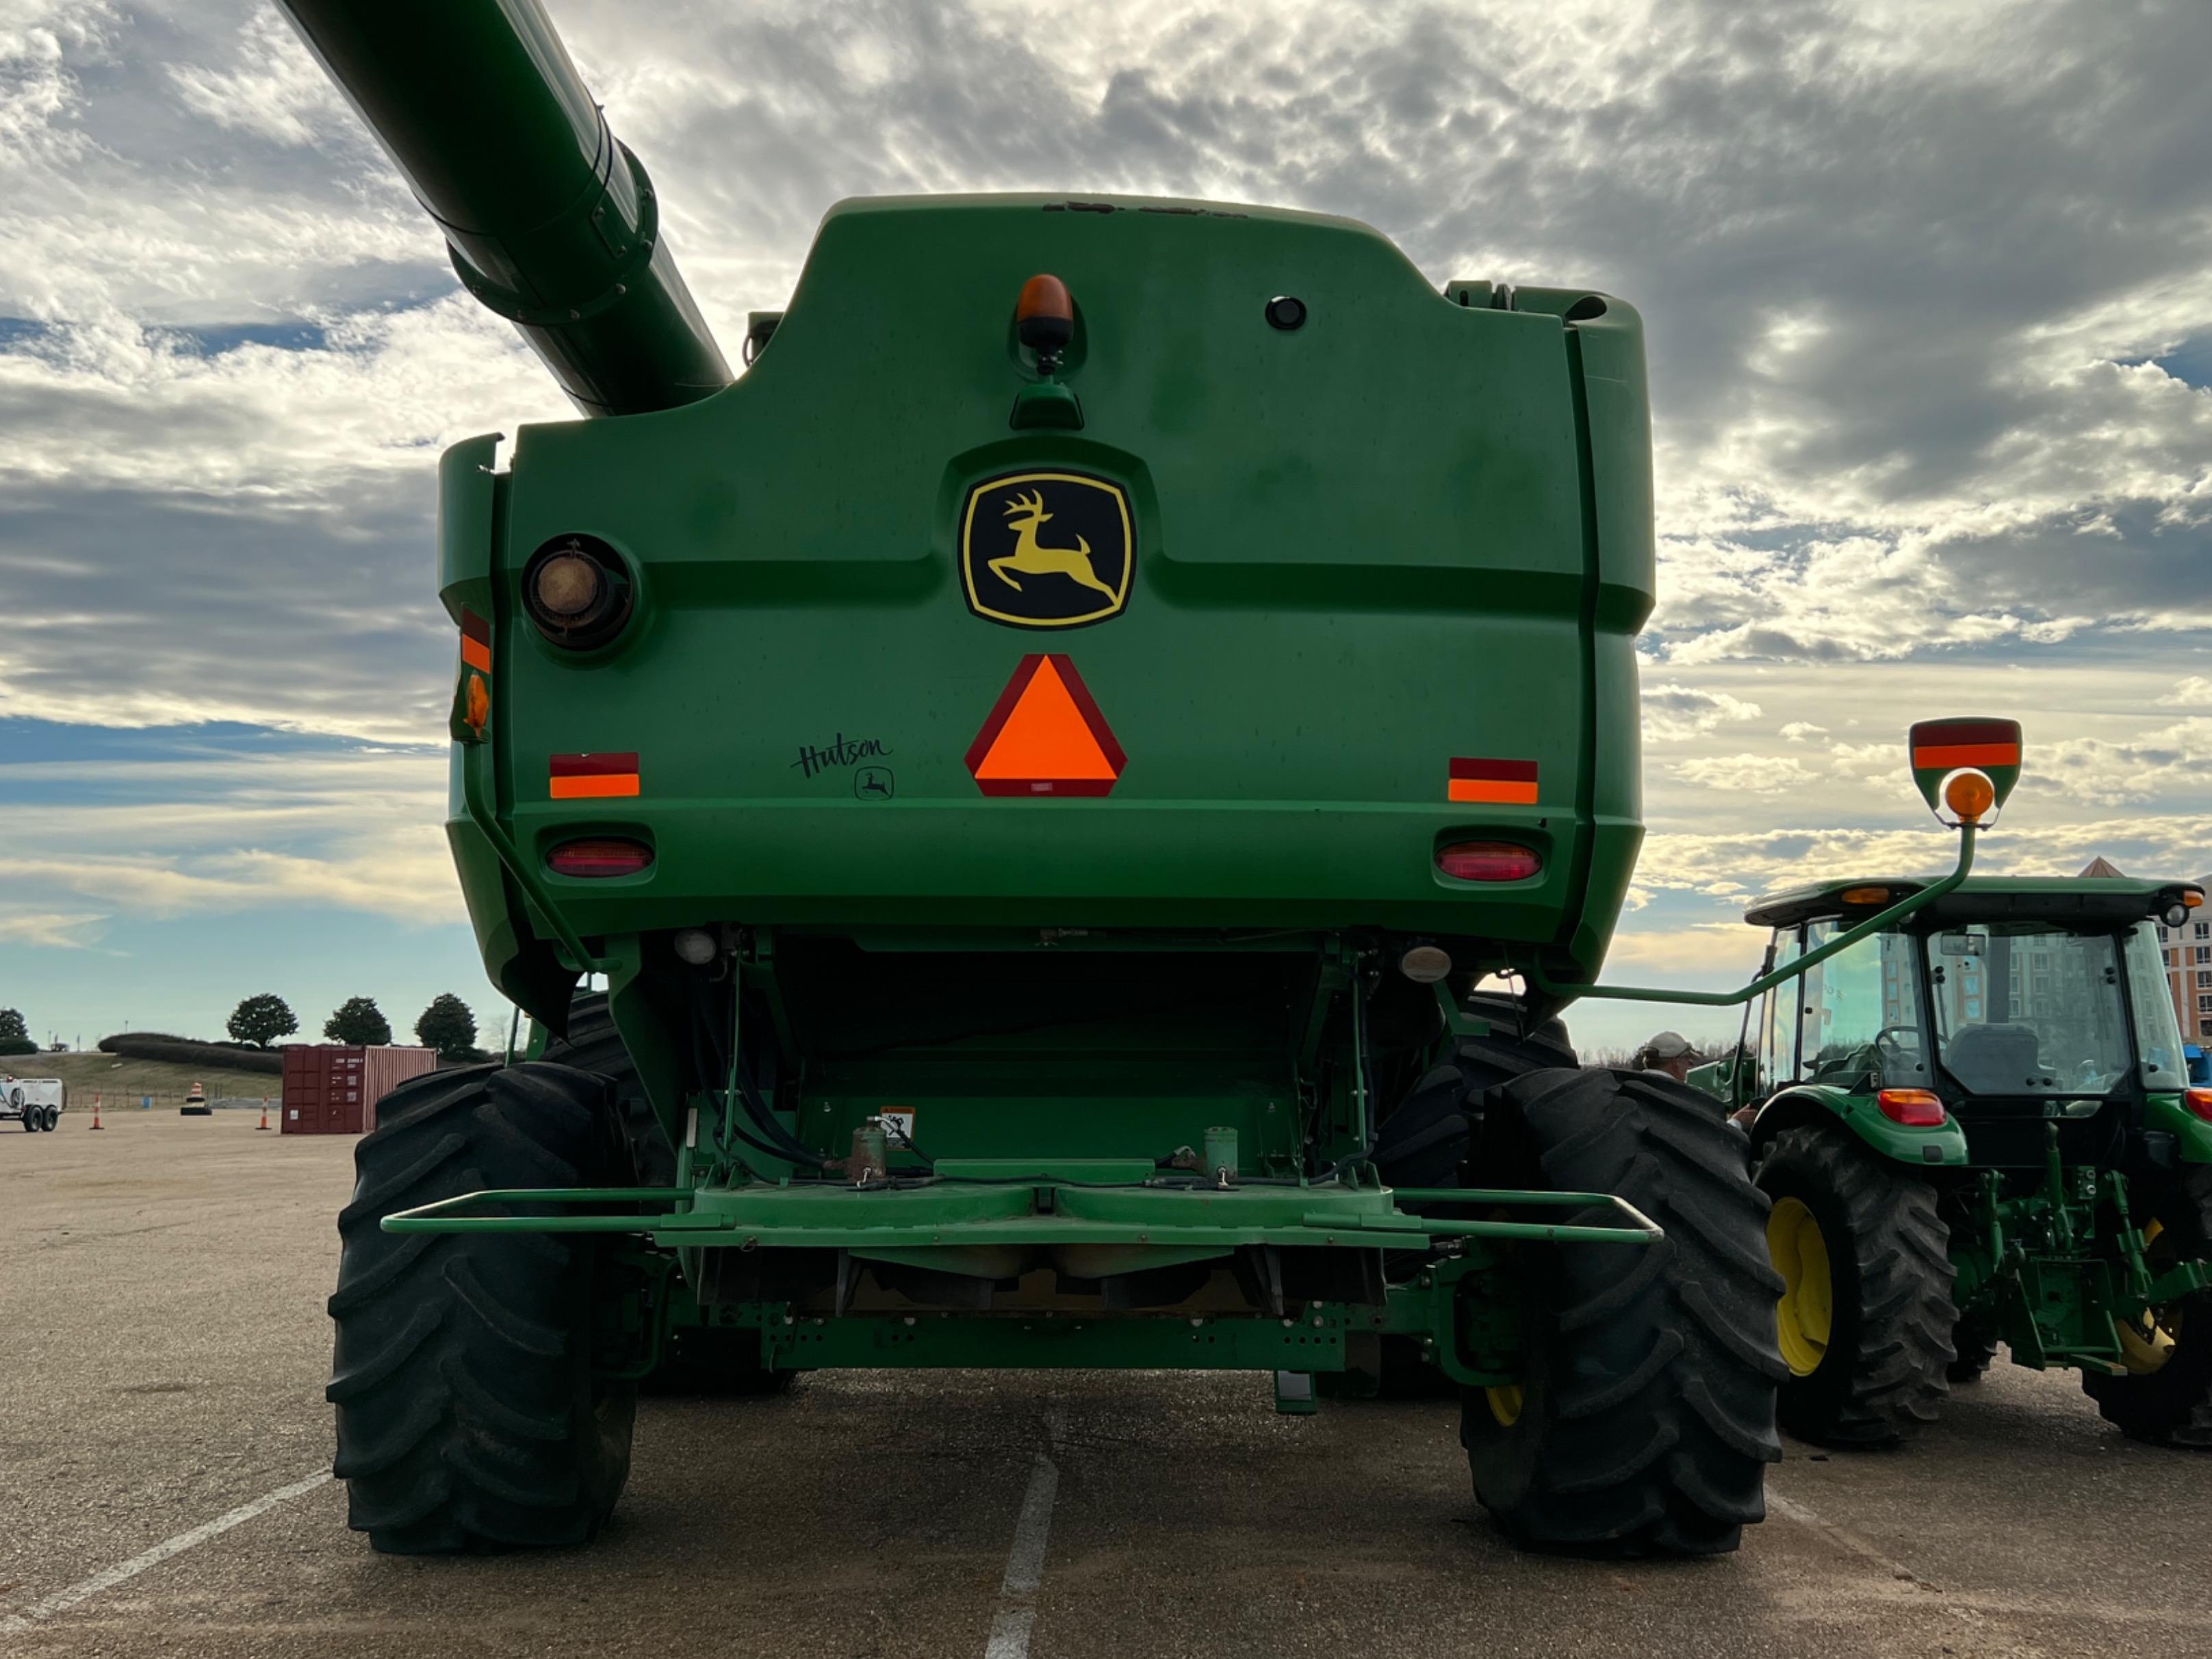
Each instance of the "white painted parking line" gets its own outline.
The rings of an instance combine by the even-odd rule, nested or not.
[[[1935,1588],[1907,1567],[1881,1553],[1878,1547],[1856,1534],[1832,1522],[1800,1501],[1787,1498],[1771,1490],[1771,1485],[1765,1494],[1768,1510],[1822,1535],[1840,1548],[1885,1571],[1894,1580],[1917,1583],[1929,1589]]]
[[[105,1569],[16,1613],[0,1619],[0,1635],[21,1633],[40,1622],[257,1516],[276,1505],[321,1486],[333,1477],[327,1469],[277,1489],[199,1526],[161,1541],[136,1557]]]
[[[1018,1521],[1003,1581],[1000,1605],[987,1644],[984,1659],[1026,1659],[1036,1614],[1035,1601],[1042,1579],[1059,1478],[1058,1469],[1047,1451],[1038,1452]],[[1056,1449],[1062,1437],[1062,1414],[1054,1411],[1048,1419],[1050,1440]]]

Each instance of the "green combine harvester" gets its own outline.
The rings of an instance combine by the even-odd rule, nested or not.
[[[353,1525],[398,1553],[577,1543],[599,1528],[624,1483],[640,1382],[769,1393],[803,1370],[896,1367],[1205,1368],[1273,1373],[1281,1410],[1375,1386],[1387,1346],[1423,1357],[1463,1391],[1462,1437],[1479,1498],[1520,1544],[1611,1553],[1723,1552],[1760,1516],[1780,1379],[1765,1202],[1711,1097],[1655,1074],[1578,1069],[1557,1012],[1593,988],[1640,844],[1635,635],[1653,601],[1648,404],[1637,313],[1591,290],[1425,281],[1386,239],[1345,219],[1197,202],[1041,195],[851,201],[828,213],[786,312],[754,314],[736,379],[678,276],[646,172],[613,137],[534,0],[285,0],[288,11],[434,216],[464,285],[519,328],[587,419],[458,443],[441,466],[440,591],[457,634],[450,842],[489,974],[550,1036],[531,1059],[411,1080],[383,1101],[344,1213],[332,1398]]]
[[[1784,1283],[1778,1334],[1790,1374],[1779,1395],[1782,1424],[1803,1437],[1837,1446],[1893,1445],[1934,1420],[1948,1387],[1979,1379],[2002,1343],[2023,1366],[2074,1366],[2104,1417],[2141,1440],[2212,1450],[2212,1090],[2190,1087],[2157,927],[2181,927],[2204,901],[2196,884],[2109,878],[1971,878],[1898,921],[1868,931],[1860,925],[1928,884],[1887,877],[1807,886],[1758,903],[1746,920],[1772,930],[1769,970],[1856,932],[1856,942],[1765,994],[1733,1056],[1691,1076],[1747,1117],[1758,1183],[1771,1200],[1767,1243]],[[1992,769],[2019,763],[2015,746],[1934,742]],[[1960,761],[1939,753],[1923,771]]]

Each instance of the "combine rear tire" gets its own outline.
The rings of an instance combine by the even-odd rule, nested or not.
[[[568,1036],[548,1043],[544,1059],[596,1073],[611,1085],[619,1116],[630,1141],[645,1183],[673,1186],[677,1158],[646,1095],[604,993],[586,993],[573,998]],[[667,1331],[659,1363],[641,1385],[646,1394],[747,1398],[781,1395],[790,1388],[797,1373],[771,1370],[761,1364],[758,1332],[705,1327],[691,1322],[696,1308],[687,1295],[678,1301],[678,1322]]]
[[[1518,1036],[1523,1016],[1519,1003],[1509,997],[1480,993],[1467,999],[1466,1012],[1492,1023],[1489,1035],[1458,1040],[1449,1058],[1425,1074],[1379,1126],[1374,1159],[1386,1185],[1435,1188],[1458,1185],[1458,1167],[1467,1156],[1471,1117],[1479,1116],[1488,1090],[1540,1069],[1575,1067],[1578,1063],[1564,1024],[1557,1019],[1544,1021]]]
[[[601,1075],[614,1084],[617,1109],[633,1146],[640,1177],[645,1184],[673,1185],[677,1156],[640,1084],[637,1073],[611,1015],[605,993],[581,993],[572,999],[567,1037],[551,1039],[544,1052],[543,1060]]]
[[[2129,1437],[2159,1444],[2212,1451],[2212,1292],[2197,1292],[2153,1309],[2142,1326],[2121,1328],[2122,1346],[2130,1370],[2125,1376],[2082,1374],[2082,1385],[2105,1418]],[[2154,1206],[2145,1254],[2154,1278],[2181,1261],[2212,1258],[2212,1166],[2194,1165],[2169,1200]]]
[[[439,1071],[404,1083],[379,1104],[380,1127],[357,1145],[356,1195],[338,1218],[343,1249],[337,1289],[328,1306],[337,1326],[334,1374],[326,1395],[337,1407],[336,1473],[349,1483],[349,1523],[384,1553],[428,1553],[583,1543],[611,1512],[628,1473],[635,1386],[594,1378],[592,1348],[599,1242],[588,1234],[386,1234],[378,1224],[393,1212],[482,1188],[631,1184],[631,1161],[604,1080],[565,1066],[537,1062]]]
[[[1653,1073],[1540,1071],[1493,1093],[1474,1163],[1486,1185],[1618,1193],[1667,1231],[1654,1245],[1581,1244],[1522,1247],[1527,1368],[1518,1386],[1465,1392],[1462,1427],[1478,1497],[1519,1545],[1587,1554],[1717,1553],[1737,1548],[1742,1525],[1764,1518],[1763,1466],[1782,1455],[1774,1420],[1775,1386],[1785,1370],[1775,1347],[1773,1308],[1778,1283],[1761,1240],[1765,1204],[1744,1172],[1741,1146],[1703,1093]],[[1601,1222],[1618,1216],[1610,1207],[1546,1214],[1562,1221]]]
[[[1843,1130],[1802,1127],[1779,1134],[1760,1159],[1756,1180],[1772,1204],[1766,1243],[1784,1285],[1778,1318],[1781,1348],[1791,1374],[1780,1390],[1779,1420],[1791,1433],[1819,1443],[1848,1449],[1895,1445],[1936,1419],[1956,1355],[1952,1334],[1959,1317],[1951,1295],[1955,1272],[1934,1189],[1910,1171],[1884,1161]]]

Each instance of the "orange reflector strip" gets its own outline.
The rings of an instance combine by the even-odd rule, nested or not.
[[[1537,802],[1538,766],[1534,761],[1455,757],[1449,761],[1447,797],[1451,802],[1531,805]]]
[[[966,756],[966,765],[986,796],[1103,796],[1110,793],[1126,763],[1126,757],[1067,655],[1051,653],[1024,656]]]
[[[550,795],[556,799],[635,797],[641,793],[639,755],[635,751],[555,755],[550,757]]]
[[[1453,779],[1448,781],[1448,799],[1453,802],[1528,805],[1534,805],[1538,798],[1536,784],[1507,781]]]
[[[1912,750],[1911,764],[1915,770],[1948,770],[1960,767],[2017,767],[2021,763],[2021,747],[2017,742],[1990,744],[1966,744],[1923,746]]]
[[[561,799],[635,797],[641,793],[640,777],[633,774],[626,775],[555,777],[549,781],[551,799]]]
[[[474,611],[464,608],[460,620],[462,659],[465,665],[488,674],[491,669],[491,655],[489,626],[486,618]]]

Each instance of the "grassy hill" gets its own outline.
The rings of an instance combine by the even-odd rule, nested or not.
[[[70,1107],[89,1109],[94,1091],[100,1092],[106,1107],[137,1106],[139,1097],[151,1093],[158,1104],[173,1105],[196,1080],[203,1084],[210,1097],[229,1097],[256,1099],[280,1094],[281,1079],[277,1074],[123,1058],[97,1051],[0,1057],[0,1072],[24,1077],[58,1077],[66,1083]]]

